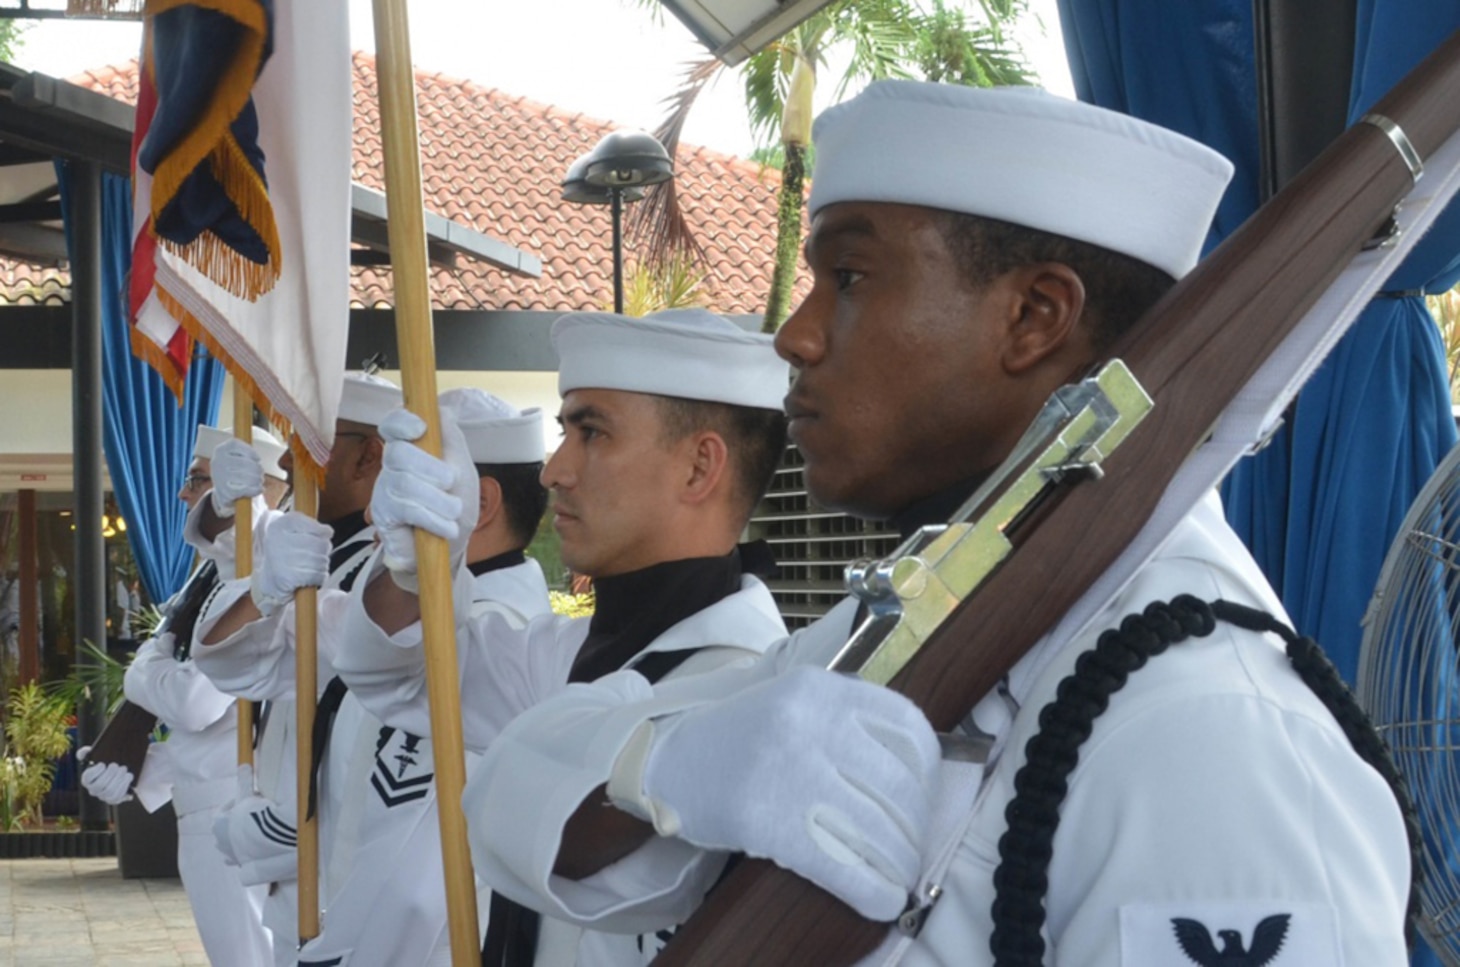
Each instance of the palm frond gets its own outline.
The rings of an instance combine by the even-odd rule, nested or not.
[[[681,254],[703,264],[706,254],[688,226],[679,203],[675,178],[650,188],[642,201],[633,207],[627,221],[627,229],[635,239],[642,258],[653,263],[664,263]],[[698,96],[725,66],[713,57],[687,64],[679,89],[664,101],[670,110],[654,134],[671,158],[676,158],[684,124]]]
[[[793,44],[777,43],[748,58],[742,68],[746,104],[752,137],[758,146],[767,146],[776,142],[789,77],[797,55]]]
[[[928,80],[984,87],[993,86],[1031,85],[1037,82],[1037,76],[1015,41],[1003,29],[1003,22],[997,19],[1004,7],[1022,7],[1020,0],[997,3],[992,0],[983,3],[985,14],[990,17],[989,23],[969,23],[963,10],[950,8],[941,0],[934,0],[932,12],[919,16],[915,28],[917,38],[912,50],[912,57],[922,77]]]

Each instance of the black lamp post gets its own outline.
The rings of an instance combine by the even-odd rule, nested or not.
[[[641,200],[645,188],[669,180],[673,175],[672,162],[662,145],[650,135],[635,131],[617,131],[606,136],[588,153],[577,159],[569,168],[562,183],[562,199],[579,204],[609,204],[611,209],[614,303],[615,313],[623,313],[622,244],[621,222],[623,203]]]

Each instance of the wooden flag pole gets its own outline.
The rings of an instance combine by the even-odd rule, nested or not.
[[[298,932],[300,945],[319,935],[319,884],[318,815],[309,814],[309,793],[311,785],[313,758],[312,742],[317,700],[317,660],[318,588],[304,587],[295,591],[294,598],[296,629],[296,757],[297,777],[296,800],[298,866]],[[318,486],[311,474],[306,471],[295,473],[293,482],[294,500],[293,509],[315,519],[318,511]]]
[[[420,445],[432,454],[441,454],[441,432],[438,411],[414,81],[405,0],[374,0],[373,5],[391,260],[394,275],[396,326],[405,402],[428,426]],[[475,883],[470,860],[465,818],[460,804],[465,772],[451,589],[452,577],[446,544],[442,539],[418,530],[416,540],[431,734],[453,967],[469,967],[480,962]]]
[[[239,499],[235,505],[235,578],[249,577],[252,570],[252,503],[250,499]],[[235,378],[233,382],[233,429],[236,437],[251,446],[253,403],[243,383]],[[251,766],[253,762],[253,708],[251,702],[241,699],[236,702],[238,731],[237,736],[237,764]]]

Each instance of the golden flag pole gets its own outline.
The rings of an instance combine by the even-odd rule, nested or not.
[[[296,668],[296,797],[298,872],[298,932],[300,945],[319,935],[319,886],[318,813],[309,814],[309,795],[313,773],[313,736],[317,697],[317,587],[301,587],[294,592]],[[293,509],[312,518],[318,518],[318,483],[296,457],[296,472],[293,479]]]
[[[250,499],[241,499],[235,502],[235,578],[249,577],[252,570],[252,503]],[[251,446],[253,404],[246,388],[236,377],[233,381],[233,422],[234,436]],[[236,703],[238,731],[237,738],[237,764],[253,766],[253,708],[251,702],[240,698]]]
[[[405,405],[424,420],[428,429],[419,444],[430,454],[441,454],[441,433],[438,408],[414,80],[405,0],[373,0],[378,82],[385,168],[389,242],[394,279],[396,324]],[[465,770],[451,590],[452,576],[445,540],[417,530],[416,540],[432,745],[453,967],[470,967],[480,962],[475,886],[461,802]]]

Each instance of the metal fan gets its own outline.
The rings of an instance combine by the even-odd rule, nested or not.
[[[1459,445],[1448,454],[1414,502],[1386,558],[1364,620],[1357,697],[1388,745],[1414,799],[1423,833],[1422,932],[1447,966],[1460,967],[1460,664],[1460,472]]]

